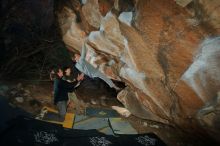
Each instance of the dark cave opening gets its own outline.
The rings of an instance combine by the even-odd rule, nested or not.
[[[62,36],[60,34],[59,26],[56,17],[55,13],[58,8],[58,4],[57,1],[49,0],[51,1],[32,1],[24,0],[26,1],[2,0],[1,3],[1,14],[0,21],[1,31],[0,35],[1,40],[0,44],[1,50],[0,70],[1,70],[0,76],[5,78],[12,79],[20,78],[31,79],[43,79],[48,78],[49,71],[54,64],[70,65],[70,56],[62,40]]]

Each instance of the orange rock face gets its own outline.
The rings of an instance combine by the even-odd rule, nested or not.
[[[185,90],[187,85],[181,79],[181,77],[193,61],[193,56],[195,52],[198,48],[198,45],[203,38],[204,38],[206,34],[200,26],[194,27],[189,25],[186,20],[191,17],[183,9],[179,7],[172,1],[167,2],[163,1],[152,2],[140,1],[137,5],[137,10],[135,20],[135,25],[138,30],[141,37],[145,43],[145,49],[151,53],[142,53],[138,54],[139,59],[134,62],[145,64],[144,69],[143,69],[148,79],[146,82],[149,92],[148,97],[149,95],[152,99],[158,106],[160,110],[159,114],[157,110],[158,115],[162,113],[165,117],[170,118],[179,114],[180,110],[183,117],[186,114],[185,116],[189,116],[193,115],[193,112],[184,112],[189,106],[193,107],[197,109],[203,105],[201,102],[197,102],[197,98],[200,101],[196,95],[194,96],[195,100],[191,99],[195,105],[195,107],[192,104],[190,97],[185,97],[186,93],[182,92],[183,90],[189,93],[193,92],[191,88]],[[141,44],[139,43],[135,42],[135,44]],[[146,57],[142,57],[145,54]]]

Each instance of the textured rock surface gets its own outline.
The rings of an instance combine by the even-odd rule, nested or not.
[[[99,29],[101,20],[102,18],[101,12],[99,11],[99,7],[98,0],[89,0],[89,2],[88,0],[82,8],[82,15],[83,15],[86,22],[88,22],[88,23],[90,26],[96,28],[94,29]]]
[[[80,25],[76,23],[76,16],[74,12],[66,7],[64,8],[63,9],[63,13],[61,13],[57,16],[61,19],[59,19],[59,24],[60,24],[63,37],[64,43],[71,47],[73,47],[75,49],[80,50],[84,40],[84,36],[82,35],[84,32],[80,27]]]
[[[162,122],[165,123],[169,123],[166,120],[159,117],[150,111],[148,107],[147,109],[138,99],[139,98],[137,97],[142,95],[138,95],[137,92],[133,92],[129,87],[127,87],[119,93],[117,97],[118,100],[128,109],[129,109],[130,112],[136,116],[141,118],[150,119],[156,121]],[[143,94],[142,96],[144,96]]]
[[[218,96],[211,101],[206,104],[207,105],[202,108],[202,110],[201,108],[197,114],[197,117],[200,123],[208,132],[211,135],[217,140],[218,140],[220,136],[219,132],[220,128],[219,124],[220,120],[220,95],[218,91]]]
[[[211,24],[212,27],[217,30],[218,34],[220,31],[220,18],[219,20],[220,12],[220,5],[219,0],[205,1],[207,0],[196,0],[195,3],[195,5],[197,9],[196,8],[196,12],[197,18],[198,16],[201,20],[201,21]]]
[[[191,1],[192,3],[192,0],[175,0],[177,4],[183,7],[187,6]]]
[[[201,22],[206,22],[204,23],[211,25],[219,34],[220,30],[220,22],[219,18],[220,10],[220,5],[219,0],[213,0],[209,1],[205,0],[193,0],[195,1],[189,0],[175,0],[177,4],[178,4],[183,7],[184,7],[190,4],[193,9],[193,14],[197,17],[196,19]]]
[[[199,123],[203,118],[198,118],[197,114],[206,104],[214,99],[217,95],[220,81],[218,75],[219,43],[213,44],[212,39],[206,41],[201,45],[207,47],[205,43],[211,44],[208,48],[198,47],[200,43],[209,36],[210,32],[203,27],[199,23],[191,21],[191,17],[186,10],[177,5],[172,0],[166,1],[163,0],[151,1],[140,0],[129,3],[126,8],[119,5],[122,1],[115,1],[114,5],[110,4],[105,8],[104,4],[94,0],[89,1],[81,8],[83,12],[80,16],[94,29],[88,29],[84,26],[85,22],[76,22],[74,17],[73,11],[60,11],[61,15],[68,15],[66,18],[62,17],[62,21],[66,21],[71,17],[68,25],[61,25],[64,42],[69,46],[79,51],[81,47],[84,37],[80,35],[83,31],[87,32],[89,50],[87,54],[88,61],[111,78],[123,81],[128,86],[118,95],[118,99],[126,106],[132,114],[142,118],[153,120],[165,123],[176,124],[186,127],[193,127]],[[210,127],[219,127],[212,122],[208,122]],[[209,119],[215,119],[213,115]],[[114,7],[111,12],[110,6]],[[97,10],[91,11],[95,8]]]

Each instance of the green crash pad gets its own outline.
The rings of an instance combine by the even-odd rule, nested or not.
[[[114,134],[138,134],[136,130],[131,126],[129,122],[125,121],[121,118],[109,118],[109,122]]]
[[[113,135],[113,131],[112,130],[109,126],[108,119],[106,118],[91,117],[82,115],[75,115],[75,119],[73,129],[77,129],[86,130],[94,129],[98,130],[98,131],[108,135]]]
[[[92,107],[88,107],[87,109],[86,107],[86,112],[85,112],[87,116],[101,117],[104,118],[116,117],[120,117],[120,116],[116,111],[112,109],[98,108]]]

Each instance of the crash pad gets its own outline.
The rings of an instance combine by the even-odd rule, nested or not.
[[[73,129],[77,129],[86,130],[95,129],[102,133],[109,135],[113,135],[112,129],[109,126],[108,120],[107,118],[103,118],[93,117],[81,115],[76,115],[75,118]]]
[[[124,120],[121,118],[109,118],[110,127],[112,128],[114,134],[137,134],[137,131],[131,126],[129,122]]]
[[[102,134],[96,130],[86,130],[68,129],[64,128],[60,125],[31,118],[27,117],[19,117],[12,120],[10,123],[8,130],[1,134],[0,141],[0,146],[74,146],[125,146],[129,145],[134,146],[166,146],[160,138],[154,134],[150,133],[141,134],[127,135],[119,135],[115,136]]]
[[[114,117],[119,117],[119,115],[115,110],[111,109],[100,108],[92,107],[87,107],[86,110],[86,112],[85,112],[87,116],[92,116],[105,118]]]
[[[119,145],[125,146],[129,145],[130,146],[166,146],[166,145],[158,136],[153,133],[145,133],[141,134],[122,134],[118,135],[118,138],[120,138],[119,143]]]
[[[59,124],[66,128],[71,128],[73,127],[74,119],[74,114],[72,113],[66,113],[65,118],[63,122],[58,121],[57,118],[59,116],[58,111],[52,108],[45,106],[44,106],[41,111],[41,116],[43,117],[39,118],[35,118],[38,119],[48,122],[52,123]],[[45,113],[42,113],[43,112]]]

